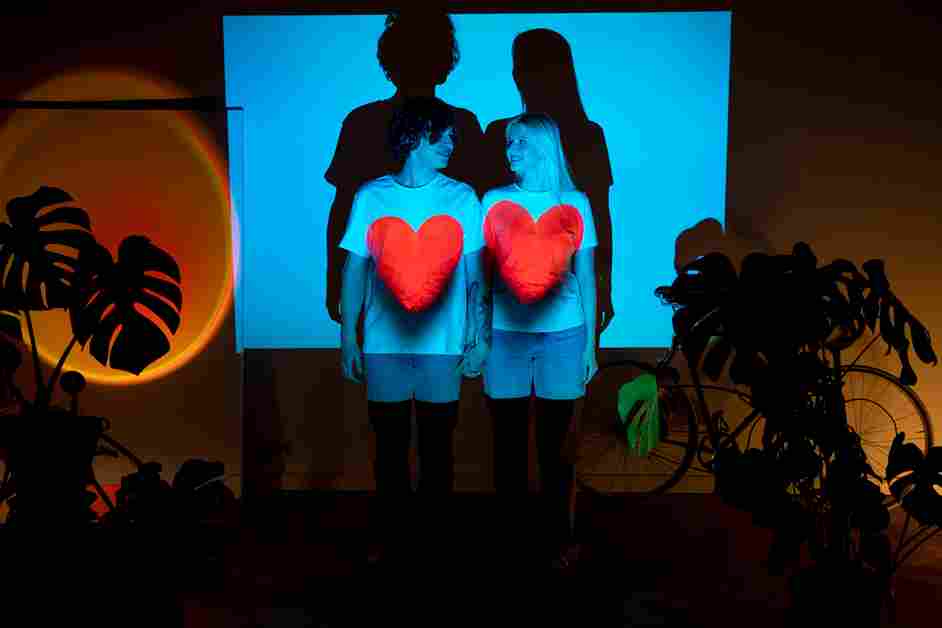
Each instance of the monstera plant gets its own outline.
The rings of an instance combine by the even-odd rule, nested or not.
[[[6,206],[9,222],[0,224],[0,387],[0,402],[6,404],[5,416],[0,415],[0,455],[5,456],[5,469],[0,490],[0,501],[9,500],[10,512],[6,522],[12,525],[64,525],[92,520],[89,470],[106,423],[103,418],[83,416],[55,404],[54,393],[68,357],[77,346],[85,349],[103,366],[138,374],[170,350],[169,337],[179,329],[182,298],[180,269],[172,257],[143,236],[129,236],[119,244],[116,260],[93,236],[88,212],[72,204],[73,198],[61,189],[43,186],[30,195],[11,199]],[[72,336],[50,373],[44,374],[39,354],[32,312],[61,309],[70,320]],[[35,395],[28,399],[13,382],[13,375],[22,362],[22,350],[31,351],[35,383]]]
[[[737,272],[729,258],[719,253],[707,254],[681,269],[672,285],[658,288],[655,294],[674,308],[673,325],[693,380],[701,415],[712,416],[704,397],[701,374],[715,382],[724,373],[747,393],[751,406],[762,416],[761,446],[741,450],[735,439],[716,434],[710,470],[715,474],[717,494],[728,504],[751,513],[756,524],[773,531],[767,566],[777,572],[793,571],[794,624],[821,623],[837,618],[855,624],[879,619],[879,605],[895,569],[918,544],[902,539],[894,552],[887,532],[891,516],[879,482],[886,481],[905,511],[925,527],[925,535],[942,522],[942,498],[936,489],[942,485],[942,448],[931,448],[926,456],[900,432],[894,442],[887,469],[874,469],[863,447],[862,436],[849,424],[843,382],[847,360],[841,356],[867,331],[899,359],[901,385],[913,386],[917,381],[909,350],[924,364],[938,362],[928,330],[893,293],[881,260],[866,261],[860,270],[847,259],[820,265],[808,244],[797,243],[790,255],[749,254]],[[628,433],[629,439],[638,448],[653,448],[662,434],[656,417],[658,387],[655,381],[635,381],[625,388],[625,405],[648,401],[651,418]],[[803,547],[814,564],[802,565]]]

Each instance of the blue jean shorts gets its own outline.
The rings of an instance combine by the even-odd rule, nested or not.
[[[462,376],[456,369],[461,357],[456,355],[394,354],[376,354],[368,353],[364,355],[365,378],[368,400],[382,402],[399,402],[413,399],[436,403],[448,403],[459,399]]]
[[[586,344],[585,325],[555,332],[518,332],[493,329],[491,349],[483,369],[484,389],[488,396],[495,399],[529,397],[533,391],[537,397],[548,399],[576,399],[585,396],[583,356]]]

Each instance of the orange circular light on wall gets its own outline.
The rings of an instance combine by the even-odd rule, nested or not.
[[[66,370],[80,370],[92,382],[124,385],[165,377],[197,355],[217,333],[232,301],[233,232],[225,163],[209,127],[223,128],[225,112],[207,114],[173,111],[55,110],[18,110],[12,112],[0,130],[0,200],[4,207],[11,198],[30,194],[43,185],[64,189],[76,200],[72,204],[87,210],[96,239],[116,256],[119,243],[129,235],[144,235],[175,258],[182,273],[183,308],[181,326],[171,340],[171,351],[137,376],[102,366],[78,346],[67,359]],[[183,90],[155,78],[121,69],[82,69],[49,80],[19,96],[24,100],[98,100],[190,97]],[[55,364],[72,337],[67,312],[60,310],[32,313],[40,356],[47,364]]]

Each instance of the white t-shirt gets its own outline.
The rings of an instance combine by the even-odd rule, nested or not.
[[[564,330],[584,324],[585,320],[580,291],[570,258],[568,265],[559,284],[550,289],[540,300],[530,303],[522,303],[506,283],[499,271],[495,267],[493,289],[493,328],[508,331],[535,332],[551,332]],[[559,196],[551,192],[528,192],[514,184],[489,190],[482,200],[485,221],[495,206],[502,201],[510,201],[526,209],[533,221],[538,221],[543,214],[559,205],[569,205],[577,209],[579,218],[582,222],[582,237],[577,250],[595,247],[598,243],[596,231],[590,205],[587,196],[579,190],[563,191]]]
[[[438,172],[428,184],[414,188],[401,185],[390,175],[371,180],[361,186],[355,196],[345,233],[338,246],[353,254],[370,259],[365,300],[364,353],[388,354],[392,353],[458,355],[462,354],[467,311],[467,281],[464,256],[483,248],[481,207],[473,188]],[[377,261],[371,252],[368,241],[371,226],[382,218],[395,218],[403,220],[416,233],[429,218],[447,215],[460,225],[460,259],[436,300],[420,311],[411,312],[404,307],[377,273]]]

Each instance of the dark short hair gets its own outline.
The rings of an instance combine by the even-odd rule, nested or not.
[[[455,116],[453,108],[443,101],[435,97],[421,97],[407,100],[394,114],[389,128],[388,139],[389,146],[394,158],[398,161],[403,161],[419,144],[422,138],[427,134],[431,143],[437,142],[446,130],[454,127]]]
[[[386,77],[398,87],[403,81],[417,78],[435,85],[442,85],[457,63],[460,56],[453,23],[445,10],[427,6],[412,8],[389,14],[385,21],[385,29],[377,42],[377,58]]]

